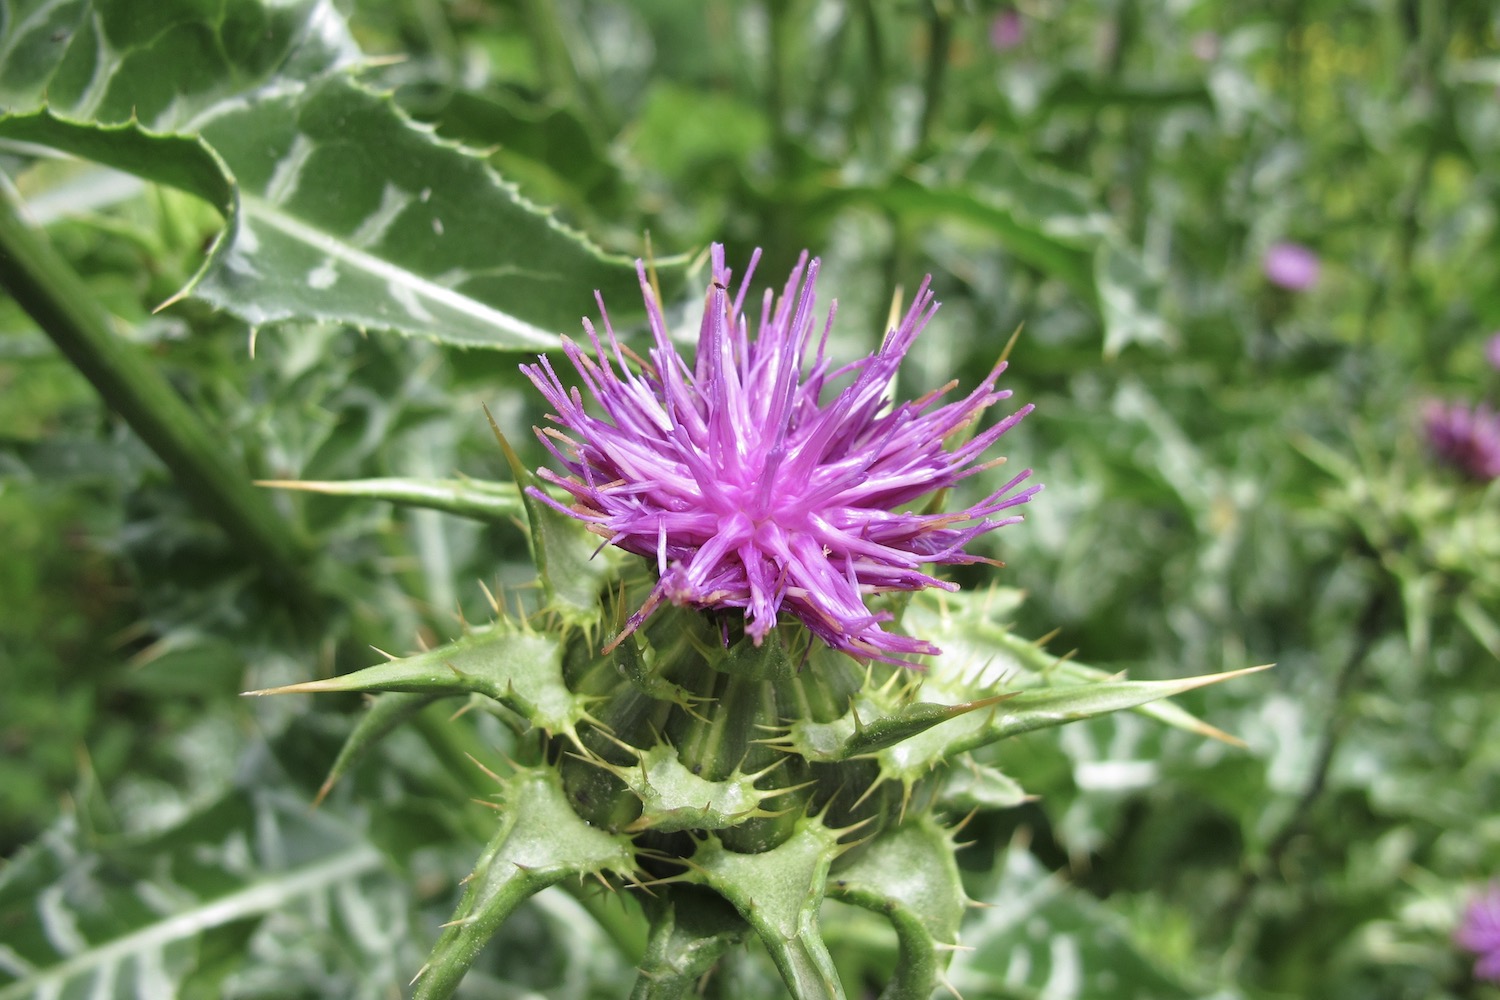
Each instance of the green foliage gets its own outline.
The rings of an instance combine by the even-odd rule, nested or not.
[[[224,8],[191,12],[123,3],[14,5],[6,9],[0,47],[52,57],[22,61],[0,81],[0,136],[48,146],[196,194],[220,210],[226,225],[187,291],[255,325],[294,318],[334,321],[425,336],[460,345],[532,350],[555,343],[556,330],[573,327],[578,313],[559,289],[604,290],[632,312],[634,272],[627,260],[607,258],[522,199],[474,154],[439,140],[404,116],[389,99],[352,80],[349,72],[363,60],[338,15],[326,0],[277,7],[238,0]]]
[[[255,952],[269,966],[305,958],[277,953],[276,938],[296,934],[321,942],[326,954],[340,958],[328,981],[356,991],[389,989],[402,980],[400,957],[408,929],[400,895],[379,851],[344,823],[308,816],[301,803],[272,793],[245,791],[231,794],[168,832],[155,837],[92,844],[73,821],[62,822],[9,863],[0,882],[0,917],[7,928],[4,958],[9,980],[0,992],[8,1000],[36,996],[209,996],[234,989],[245,950]]]
[[[1474,997],[1487,995],[1450,939],[1465,900],[1500,868],[1500,828],[1491,817],[1500,734],[1489,694],[1500,643],[1496,492],[1436,463],[1420,439],[1423,398],[1496,399],[1483,341],[1500,323],[1494,202],[1500,141],[1495,17],[1484,5],[1026,3],[1018,47],[990,47],[992,5],[531,3],[0,0],[0,171],[118,340],[188,403],[244,493],[252,479],[304,485],[259,497],[310,549],[294,587],[274,584],[153,454],[112,396],[102,402],[9,297],[0,297],[0,839],[0,996],[399,997],[435,941],[464,952],[462,995],[601,997],[784,997],[780,968],[809,995],[918,996],[945,975],[964,996]],[[1048,489],[986,552],[1009,566],[955,572],[964,594],[894,606],[905,629],[935,637],[948,654],[921,678],[871,673],[782,649],[775,663],[738,649],[705,681],[667,665],[718,648],[714,631],[654,632],[598,655],[641,592],[636,568],[589,557],[602,538],[533,535],[548,509],[520,497],[480,410],[487,403],[528,469],[542,460],[526,429],[544,417],[512,358],[574,332],[598,287],[628,342],[641,307],[632,263],[650,231],[674,328],[685,256],[720,238],[737,260],[764,245],[768,275],[811,247],[842,304],[829,355],[847,360],[877,343],[894,290],[931,271],[945,307],[902,375],[901,394],[979,380],[1020,326],[1006,385],[1039,410],[1007,440]],[[609,893],[569,876],[521,904],[534,875],[492,864],[507,920],[485,951],[480,921],[440,930],[464,898],[459,879],[524,816],[465,803],[497,789],[472,756],[558,828],[599,845],[594,867],[656,884]],[[1292,293],[1264,280],[1263,251],[1286,238],[1312,246],[1324,266],[1316,288]],[[372,708],[347,693],[238,700],[247,688],[351,689],[373,646],[397,652]],[[768,729],[704,729],[693,715],[728,697]],[[1278,669],[1198,691],[1184,678],[1275,662]],[[777,705],[800,690],[815,710],[798,724]],[[1180,702],[1081,717],[1180,689]],[[580,792],[605,804],[582,826]],[[438,681],[450,698],[399,690]]]

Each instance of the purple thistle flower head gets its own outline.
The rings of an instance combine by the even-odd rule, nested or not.
[[[1007,8],[999,13],[992,19],[989,30],[989,38],[992,49],[998,52],[1005,52],[1016,48],[1024,42],[1026,34],[1026,25],[1021,13],[1014,8]]]
[[[1500,882],[1496,882],[1469,902],[1462,921],[1453,936],[1456,944],[1477,956],[1474,972],[1476,978],[1500,982]]]
[[[1305,291],[1316,285],[1320,275],[1320,261],[1312,250],[1300,244],[1288,242],[1280,242],[1268,247],[1263,259],[1263,269],[1267,279],[1277,286],[1292,291]]]
[[[584,388],[566,387],[545,355],[522,369],[555,411],[538,435],[567,476],[543,468],[538,475],[572,496],[567,507],[534,488],[531,495],[580,520],[611,543],[654,560],[660,579],[611,646],[633,631],[663,602],[702,609],[744,609],[746,631],[758,645],[785,611],[828,645],[853,656],[915,666],[910,657],[941,652],[930,642],[885,631],[890,613],[873,613],[863,604],[866,594],[957,587],[924,572],[924,565],[990,562],[964,549],[977,536],[1021,519],[1007,511],[1030,500],[1041,486],[1022,487],[1031,470],[1023,471],[973,506],[954,513],[925,512],[916,502],[1001,462],[979,457],[1032,409],[1030,404],[964,441],[963,435],[987,408],[1011,394],[995,387],[1003,361],[966,397],[938,405],[956,381],[915,401],[891,405],[886,395],[901,361],[938,306],[925,279],[904,318],[874,354],[836,369],[824,355],[837,304],[832,303],[818,336],[814,287],[821,262],[803,254],[778,298],[766,289],[754,338],[742,310],[759,250],[734,294],[722,246],[715,244],[695,360],[685,360],[674,346],[643,266],[637,265],[654,343],[644,360],[620,345],[597,294],[605,336],[584,320],[592,351],[565,339],[563,347]],[[599,414],[585,408],[584,391]]]
[[[1471,406],[1459,402],[1449,403],[1429,401],[1424,408],[1423,417],[1428,440],[1437,455],[1477,480],[1487,481],[1500,477],[1500,415],[1482,403]]]

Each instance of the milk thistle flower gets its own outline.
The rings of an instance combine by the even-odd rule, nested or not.
[[[1305,291],[1312,288],[1318,281],[1321,269],[1320,261],[1312,250],[1300,244],[1288,242],[1282,242],[1271,245],[1266,252],[1262,264],[1265,275],[1273,284],[1291,291]]]
[[[1428,441],[1439,457],[1462,470],[1474,479],[1486,481],[1500,477],[1500,415],[1483,403],[1471,406],[1460,402],[1448,403],[1430,401],[1425,406],[1423,415]]]
[[[991,47],[997,52],[1005,52],[1016,48],[1024,42],[1026,34],[1026,25],[1019,11],[1009,7],[995,16],[990,24],[989,35]]]
[[[927,278],[904,317],[872,355],[835,369],[825,354],[836,301],[815,338],[815,288],[820,262],[803,253],[779,297],[766,290],[754,338],[742,310],[759,250],[734,295],[721,244],[711,250],[712,277],[692,363],[677,353],[643,266],[637,264],[653,341],[646,360],[621,347],[597,294],[605,336],[584,320],[592,352],[565,338],[563,349],[601,416],[587,411],[581,389],[564,385],[546,355],[521,368],[553,408],[551,427],[536,432],[567,476],[543,468],[538,475],[572,497],[566,506],[535,487],[531,495],[582,521],[613,545],[654,560],[659,580],[613,642],[633,632],[663,602],[700,609],[743,609],[746,632],[758,646],[786,611],[829,646],[855,656],[914,666],[911,656],[940,653],[933,643],[885,630],[890,613],[869,611],[866,595],[956,586],[924,571],[924,565],[991,562],[964,547],[986,532],[1021,519],[1008,511],[1032,499],[1041,486],[1021,487],[1032,471],[1025,470],[972,506],[949,514],[920,509],[916,502],[1004,461],[979,457],[1033,408],[1029,404],[965,441],[960,434],[1010,391],[995,389],[1004,361],[964,398],[937,405],[957,381],[913,401],[891,405],[886,394],[903,358],[938,308]]]
[[[1487,890],[1476,897],[1469,903],[1462,921],[1455,934],[1454,940],[1461,947],[1477,956],[1474,974],[1476,978],[1500,982],[1500,883],[1493,883]]]

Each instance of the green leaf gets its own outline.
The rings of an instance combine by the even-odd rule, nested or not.
[[[830,882],[829,897],[861,906],[888,917],[896,930],[901,953],[894,976],[881,995],[881,1000],[927,1000],[945,979],[942,972],[947,963],[948,951],[958,944],[958,930],[967,901],[959,877],[951,838],[928,817],[921,817],[882,833]]]
[[[776,766],[747,774],[737,768],[721,780],[710,780],[695,773],[679,760],[677,751],[669,743],[659,743],[647,750],[629,748],[636,762],[618,766],[593,756],[585,759],[617,776],[641,800],[642,814],[626,829],[631,832],[650,830],[665,832],[687,830],[716,830],[739,825],[753,818],[777,815],[767,807],[768,801],[795,789],[785,787],[760,789],[756,782]]]
[[[973,185],[958,187],[931,185],[900,177],[890,183],[877,188],[847,190],[838,194],[837,201],[865,202],[889,209],[915,222],[938,218],[953,218],[990,230],[1012,256],[1059,279],[1090,304],[1097,302],[1089,248],[1064,228],[1061,235],[1027,216],[1024,201],[1010,192]]]
[[[939,217],[986,229],[1017,259],[1060,280],[1098,312],[1105,331],[1105,355],[1112,356],[1131,343],[1156,343],[1168,340],[1168,327],[1159,312],[1160,286],[1085,187],[1083,179],[1056,171],[995,145],[963,166],[962,184],[935,170],[912,177],[900,177],[878,187],[844,189],[827,196],[825,203],[841,207],[849,202],[879,205],[916,223]]]
[[[377,743],[394,730],[417,715],[421,710],[439,698],[437,694],[398,692],[388,692],[375,697],[370,707],[361,717],[342,747],[319,791],[319,800],[326,796],[336,782]]]
[[[556,772],[552,768],[524,769],[506,779],[500,828],[478,861],[453,920],[445,928],[417,980],[416,1000],[441,1000],[452,995],[483,947],[520,903],[545,888],[569,876],[609,871],[625,877],[636,869],[630,841],[590,827],[573,812]]]
[[[45,104],[69,120],[118,125],[136,120],[153,132],[192,131],[192,123],[212,107],[285,79],[300,80],[352,65],[362,58],[344,21],[331,0],[292,0],[286,3],[241,0],[134,3],[127,0],[5,0],[0,3],[0,107],[10,112],[39,110]]]
[[[657,890],[657,901],[652,907],[652,931],[631,1000],[684,1000],[698,995],[698,984],[727,950],[743,942],[751,929],[721,897],[693,885],[669,885]]]
[[[1034,641],[1017,635],[996,619],[1013,608],[1013,592],[1002,590],[994,592],[963,592],[943,595],[940,600],[922,599],[911,602],[902,621],[912,634],[930,638],[946,651],[933,660],[921,687],[929,700],[953,703],[971,698],[988,686],[1003,681],[1007,688],[1027,690],[1041,685],[1097,683],[1114,677],[1110,673],[1052,653]],[[1133,707],[1134,711],[1163,723],[1196,734],[1233,743],[1237,741],[1170,702],[1145,701]],[[1227,679],[1231,674],[1211,675]]]
[[[616,317],[639,314],[643,307],[636,271],[629,259],[607,256],[524,199],[476,154],[442,140],[406,117],[388,97],[363,88],[342,70],[357,58],[340,15],[325,1],[275,9],[254,0],[232,0],[203,11],[102,0],[70,7],[75,20],[50,67],[22,66],[4,96],[0,135],[47,145],[204,196],[225,215],[225,228],[199,272],[184,290],[255,325],[290,319],[316,319],[428,337],[459,346],[539,350],[557,345],[557,332],[575,330],[596,289],[613,305]],[[45,12],[0,7],[7,25],[0,47],[35,43],[29,24]],[[669,285],[681,262],[658,263]]]
[[[436,338],[450,344],[518,349],[556,346],[556,331],[573,331],[591,308],[588,292],[598,289],[620,314],[642,310],[639,281],[629,260],[607,257],[520,197],[478,155],[438,139],[406,118],[387,97],[372,93],[343,76],[332,76],[290,93],[273,93],[226,107],[203,125],[203,135],[224,159],[239,183],[244,212],[234,248],[194,286],[193,293],[254,323],[293,318],[315,318]]]
[[[244,925],[276,912],[329,909],[340,914],[359,903],[357,884],[382,871],[383,855],[330,817],[309,815],[304,804],[237,792],[160,838],[93,851],[67,819],[10,862],[0,879],[0,926],[7,928],[0,949],[0,997],[4,1000],[51,996],[173,996],[191,980],[214,981],[230,971],[215,934],[222,931],[237,939],[247,933]],[[390,943],[354,942],[370,946],[369,962]]]
[[[946,808],[961,813],[976,810],[984,811],[1010,808],[1025,802],[1029,797],[1017,781],[991,765],[980,763],[967,754],[962,754],[954,758],[942,786],[941,803]]]
[[[500,702],[549,733],[576,734],[576,725],[587,716],[586,699],[570,691],[562,678],[562,641],[555,635],[534,632],[505,620],[432,650],[412,656],[401,658],[336,677],[246,693],[255,696],[289,693],[402,692],[430,695],[481,694]]]
[[[1123,921],[1097,900],[1066,885],[1062,878],[1049,872],[1021,848],[1006,850],[1004,872],[992,896],[981,901],[990,904],[964,925],[964,949],[955,956],[948,975],[956,992],[966,997],[1107,997],[1125,1000],[1169,1000],[1202,997],[1212,992],[1195,983],[1185,983],[1165,972],[1129,938]]]
[[[801,821],[793,835],[770,851],[747,855],[727,850],[714,834],[707,837],[691,858],[692,868],[683,878],[709,886],[732,903],[761,938],[795,1000],[843,1000],[844,993],[826,946],[818,932],[817,919],[830,864],[846,848],[838,843],[841,832],[828,829],[816,817]]]
[[[511,521],[524,518],[526,512],[517,488],[512,484],[469,479],[441,480],[391,477],[359,480],[329,481],[260,481],[257,485],[273,488],[312,492],[324,495],[381,500],[401,505],[435,510],[481,521]]]
[[[1105,357],[1115,357],[1129,344],[1165,344],[1169,339],[1168,326],[1159,311],[1160,283],[1152,278],[1137,255],[1118,238],[1112,237],[1101,242],[1095,254],[1095,278],[1105,329],[1104,351]]]

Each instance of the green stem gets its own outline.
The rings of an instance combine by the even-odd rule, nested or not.
[[[1225,961],[1231,969],[1238,966],[1255,926],[1248,913],[1256,891],[1262,883],[1280,873],[1284,856],[1304,829],[1313,809],[1322,798],[1333,759],[1343,737],[1355,719],[1355,713],[1349,704],[1350,696],[1362,673],[1366,659],[1382,633],[1379,626],[1387,611],[1391,595],[1384,586],[1379,586],[1368,600],[1358,623],[1354,643],[1334,682],[1328,710],[1328,724],[1321,736],[1310,776],[1290,816],[1268,847],[1260,863],[1245,870],[1235,895],[1223,910],[1223,925],[1232,935]]]
[[[929,32],[928,53],[923,82],[923,103],[914,155],[920,159],[927,150],[939,121],[946,88],[946,75],[951,53],[953,30],[952,9],[945,0],[931,0],[926,7]]]
[[[6,289],[111,406],[166,465],[199,508],[225,531],[229,538],[282,589],[305,600],[308,591],[301,570],[310,556],[292,529],[250,485],[250,478],[228,458],[226,449],[158,371],[143,358],[140,351],[114,334],[83,279],[59,256],[44,236],[21,219],[16,198],[8,182],[0,177],[0,286]]]
[[[651,933],[630,1000],[684,1000],[698,995],[698,984],[729,948],[742,942],[751,930],[729,904],[717,895],[694,886],[666,886],[651,905]]]

